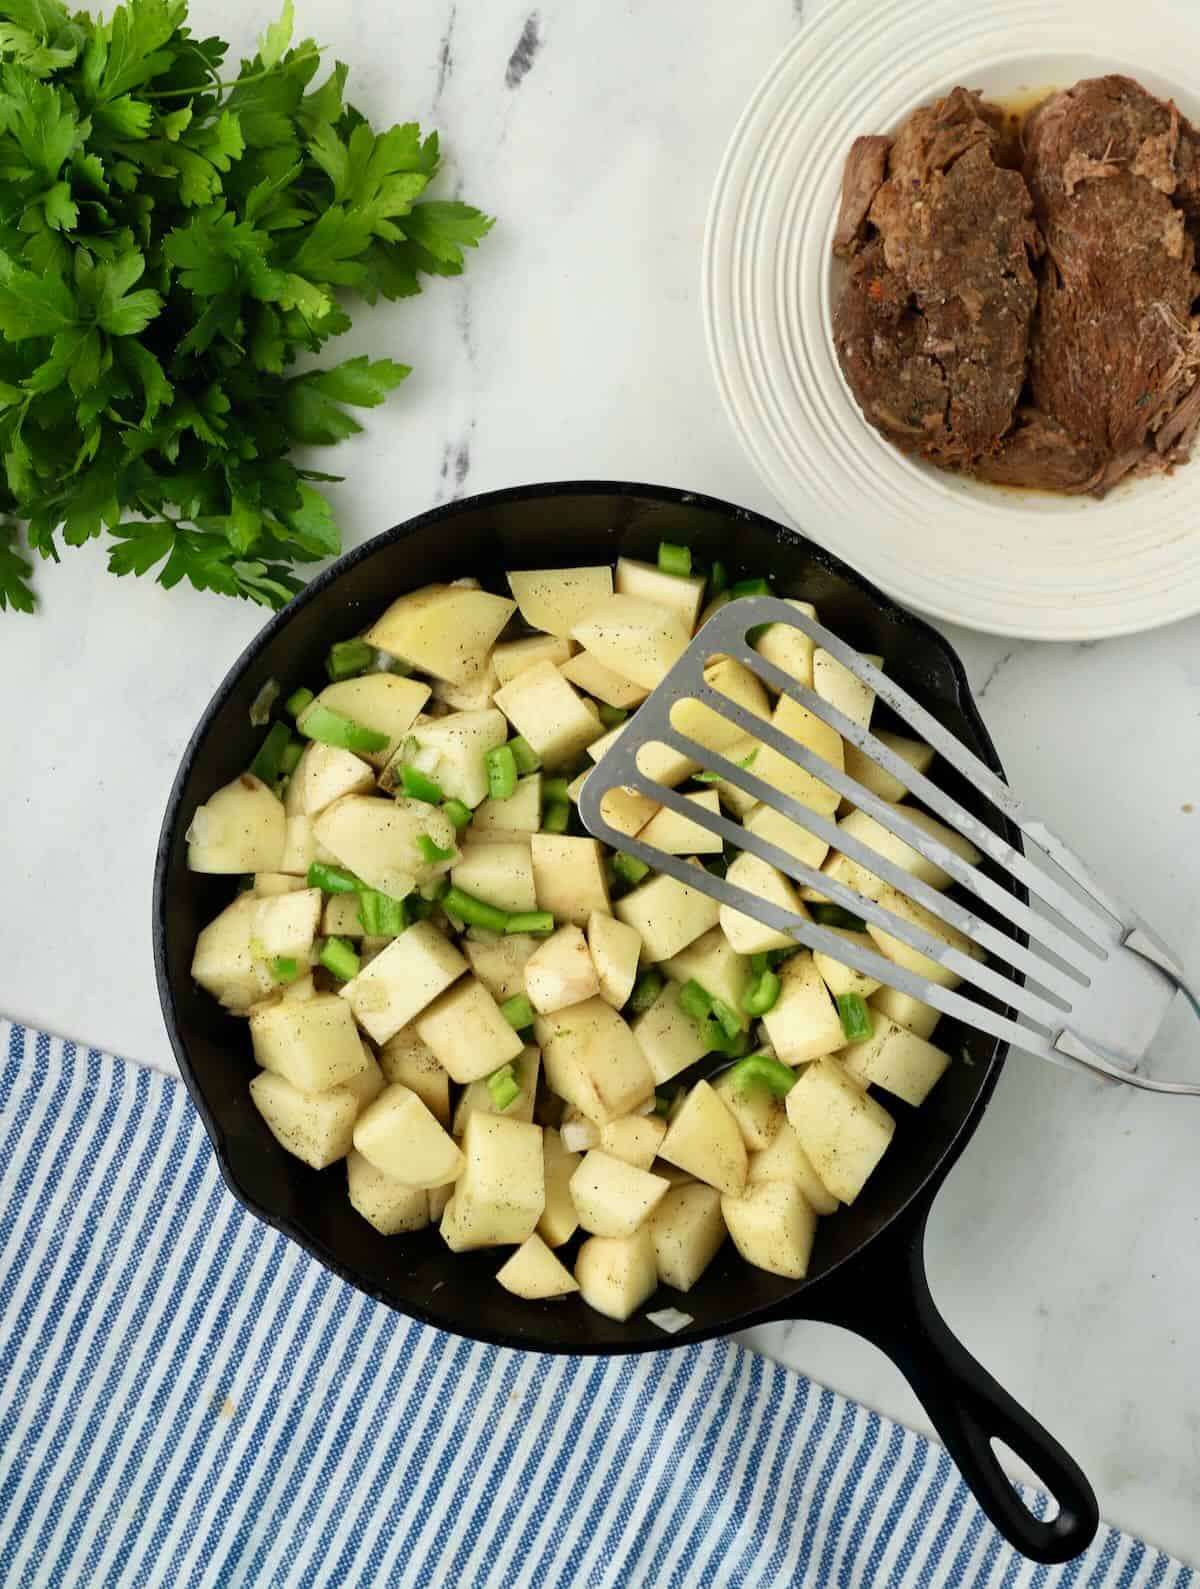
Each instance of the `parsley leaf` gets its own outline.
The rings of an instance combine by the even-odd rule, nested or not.
[[[15,540],[17,532],[14,525],[0,525],[0,613],[10,607],[17,611],[32,613],[34,609],[34,596],[28,581],[32,570],[32,565],[12,549],[11,542]]]
[[[440,165],[439,137],[405,121],[378,131],[345,99],[349,68],[337,62],[321,74],[321,51],[310,39],[293,43],[293,0],[261,35],[256,56],[231,71],[223,39],[193,37],[185,0],[122,0],[106,19],[68,11],[60,0],[6,0],[0,29],[0,610],[32,611],[34,601],[18,531],[42,558],[108,533],[110,570],[279,607],[301,587],[295,568],[339,552],[341,541],[332,504],[318,487],[339,478],[299,466],[293,447],[334,444],[362,428],[351,410],[377,408],[410,371],[393,357],[310,360],[352,325],[345,290],[367,302],[414,296],[428,277],[458,274],[492,222],[471,205],[428,197]]]

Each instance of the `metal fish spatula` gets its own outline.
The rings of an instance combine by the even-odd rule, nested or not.
[[[708,621],[590,772],[579,798],[579,814],[591,835],[809,947],[989,1034],[1043,1058],[1151,1091],[1200,1096],[1200,1084],[1159,1080],[1136,1071],[1175,994],[1182,991],[1200,1015],[1200,998],[1173,953],[1133,910],[1114,896],[1060,838],[1033,817],[1005,784],[894,681],[803,611],[776,597],[751,597],[727,604]],[[746,632],[767,624],[790,624],[822,648],[889,707],[1017,828],[1045,865],[1037,865],[868,730],[757,652]],[[615,826],[608,796],[620,789],[636,792],[718,835],[725,844],[751,853],[911,950],[904,966],[878,952],[873,936],[839,933]],[[907,787],[913,797],[983,854],[980,865],[965,859],[890,802],[709,683],[704,672],[718,656],[735,659],[777,693],[791,698]],[[675,782],[684,763],[792,820],[911,901],[902,915],[798,859],[727,815],[711,812],[652,774],[670,762]],[[763,777],[755,764],[765,746],[842,796],[948,875],[959,889],[942,893]],[[734,761],[673,727],[672,717],[684,701],[697,701],[737,727],[758,749]]]

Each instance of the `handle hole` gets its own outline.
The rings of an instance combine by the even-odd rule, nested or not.
[[[1023,1504],[1027,1504],[1019,1486],[1035,1486],[1046,1495],[1046,1500],[1027,1508],[1041,1522],[1052,1522],[1058,1517],[1060,1510],[1059,1502],[1046,1485],[1006,1442],[993,1436],[989,1442],[994,1457],[1009,1479]]]

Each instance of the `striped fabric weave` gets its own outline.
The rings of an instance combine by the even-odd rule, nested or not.
[[[1034,1568],[1002,1544],[938,1446],[727,1341],[616,1360],[568,1359],[498,1350],[418,1326],[360,1295],[241,1209],[223,1187],[205,1135],[179,1082],[0,1020],[0,1585],[76,1589],[212,1586],[401,1586],[405,1589],[508,1589],[512,1586],[746,1586],[918,1586],[1185,1589],[1193,1571],[1131,1537],[1106,1528],[1087,1555],[1062,1569]]]

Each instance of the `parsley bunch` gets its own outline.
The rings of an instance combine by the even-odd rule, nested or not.
[[[378,134],[344,98],[347,68],[339,63],[316,89],[320,50],[309,40],[291,48],[292,0],[236,74],[222,71],[226,42],[191,36],[185,0],[128,0],[106,21],[68,12],[55,0],[5,0],[0,13],[0,445],[6,485],[0,499],[0,608],[34,609],[16,521],[24,521],[30,549],[57,561],[57,531],[68,546],[111,532],[110,571],[146,575],[280,607],[301,587],[292,566],[337,553],[341,540],[329,505],[313,483],[339,478],[296,467],[288,455],[295,444],[332,444],[361,429],[346,407],[375,407],[410,371],[389,359],[353,358],[327,369],[289,374],[296,357],[316,352],[351,325],[344,299],[398,299],[420,292],[420,274],[455,275],[492,222],[467,203],[422,198],[439,165],[438,139],[409,122]]]

